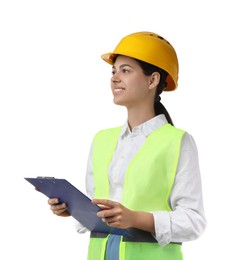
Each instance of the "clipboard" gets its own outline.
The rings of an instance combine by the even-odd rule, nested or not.
[[[61,179],[50,177],[38,177],[36,178],[23,178],[30,183],[39,191],[45,195],[49,198],[59,198],[60,202],[65,202],[68,208],[67,210],[71,215],[74,218],[90,231],[111,234],[126,236],[131,237],[133,236],[127,229],[115,228],[110,227],[95,214],[102,209],[99,206],[92,204],[91,199],[88,197],[69,182],[65,179]]]

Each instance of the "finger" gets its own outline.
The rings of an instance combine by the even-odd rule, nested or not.
[[[106,199],[93,199],[92,202],[94,204],[96,204],[99,205],[97,204],[111,208],[115,207],[117,204],[116,202]]]
[[[56,215],[59,215],[64,214],[65,211],[66,213],[67,207],[62,207],[60,208],[51,208],[52,212]]]
[[[63,203],[61,204],[56,205],[58,204],[51,205],[51,207],[50,207],[52,211],[58,211],[63,210],[63,211],[67,209],[67,207],[65,203]]]
[[[97,205],[103,210],[107,210],[112,208],[107,206],[100,204]]]
[[[119,223],[118,222],[113,220],[114,221],[110,220],[104,219],[104,221],[108,226],[113,227],[119,227]]]
[[[53,210],[53,212],[54,214],[59,216],[60,215],[66,211],[63,209],[60,210]]]
[[[97,216],[102,218],[106,218],[114,216],[114,211],[112,210],[106,209],[108,210],[102,210],[97,212]]]
[[[115,222],[107,222],[106,224],[111,227],[119,228],[117,227],[119,227],[117,223]]]
[[[57,198],[51,198],[49,199],[48,200],[48,204],[50,205],[54,205],[58,203],[59,203],[59,199]]]
[[[103,222],[110,223],[118,222],[117,217],[113,216],[111,217],[103,217],[102,220]]]

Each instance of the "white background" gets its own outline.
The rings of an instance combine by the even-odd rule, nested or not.
[[[52,259],[86,259],[88,240],[88,235],[77,235],[71,218],[60,218],[52,214],[47,205],[47,199],[22,178],[43,175],[66,178],[78,188],[85,192],[84,182],[87,158],[93,135],[100,129],[123,124],[127,118],[124,108],[114,106],[109,83],[112,68],[99,58],[102,53],[112,51],[120,39],[127,34],[139,31],[153,31],[168,39],[176,49],[180,65],[179,86],[176,92],[162,94],[162,100],[169,111],[177,127],[184,129],[193,135],[198,147],[203,184],[203,193],[208,225],[204,234],[198,240],[183,244],[185,260],[228,259],[244,259],[244,196],[244,103],[244,70],[245,50],[244,27],[245,23],[243,1],[234,0],[230,1],[222,0],[198,1],[194,0],[148,1],[143,0],[105,1],[22,0],[22,1],[5,0],[0,1],[0,175],[1,219],[0,224],[1,244],[0,259],[11,260],[16,258],[29,260]]]

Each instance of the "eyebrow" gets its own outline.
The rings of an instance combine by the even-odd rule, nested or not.
[[[121,68],[128,66],[132,68],[133,68],[131,65],[127,64],[121,64],[119,67],[119,69],[123,69]],[[116,67],[114,66],[111,67],[114,69],[116,69]]]

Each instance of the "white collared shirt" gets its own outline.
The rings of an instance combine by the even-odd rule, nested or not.
[[[159,244],[163,246],[171,242],[183,242],[193,240],[199,237],[203,232],[206,226],[205,214],[203,206],[202,189],[198,158],[198,153],[194,139],[190,134],[185,133],[182,140],[178,165],[175,180],[169,201],[171,207],[173,211],[169,212],[165,211],[152,212],[154,217],[155,233],[155,237]],[[110,199],[119,202],[121,202],[125,174],[129,163],[139,150],[149,135],[157,129],[167,123],[165,116],[161,114],[134,128],[130,131],[127,122],[123,127],[119,136],[118,143],[108,170],[109,181],[110,185]],[[88,196],[93,199],[94,193],[93,168],[92,165],[92,145],[91,147],[88,162],[86,177],[86,187]],[[77,231],[83,233],[86,229],[77,222]]]

